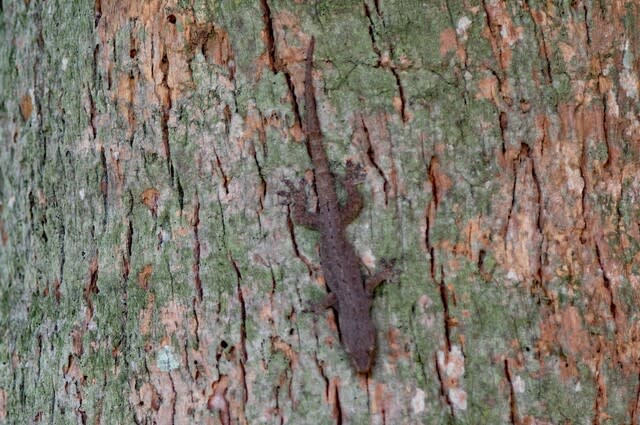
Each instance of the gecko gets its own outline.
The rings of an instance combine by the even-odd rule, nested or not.
[[[373,364],[376,350],[376,331],[371,315],[371,311],[374,289],[392,275],[392,267],[388,267],[365,279],[360,270],[360,261],[353,246],[346,237],[346,226],[357,218],[363,206],[363,198],[357,188],[358,180],[358,169],[352,162],[347,162],[345,178],[340,179],[347,196],[346,202],[342,205],[338,198],[334,179],[323,143],[312,78],[313,57],[315,42],[313,36],[307,49],[305,64],[304,89],[305,114],[302,130],[306,138],[307,149],[313,166],[317,199],[317,210],[312,212],[307,209],[307,200],[303,184],[297,185],[285,178],[284,182],[290,190],[279,192],[289,206],[293,222],[297,225],[316,230],[320,232],[319,251],[321,268],[329,293],[319,306],[334,309],[337,316],[340,339],[351,359],[356,371],[361,374],[369,373]]]

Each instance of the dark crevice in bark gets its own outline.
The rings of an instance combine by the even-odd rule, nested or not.
[[[128,142],[130,147],[132,147],[134,139],[135,131],[137,124],[137,119],[135,111],[135,97],[136,81],[135,77],[131,71],[129,77],[128,97],[126,106],[127,110],[127,114],[129,138]]]
[[[97,252],[90,262],[89,269],[89,277],[88,282],[85,286],[83,293],[83,298],[87,306],[87,327],[89,321],[93,316],[93,307],[92,296],[100,292],[97,285],[99,266]]]
[[[245,371],[245,365],[248,359],[246,344],[246,307],[241,284],[243,279],[239,268],[236,262],[229,252],[229,260],[236,275],[236,293],[240,307],[240,342],[241,358],[239,362],[239,366],[241,370],[241,379],[244,391],[243,392],[243,401],[242,406],[245,407],[248,399],[248,390]]]
[[[438,197],[438,190],[434,167],[437,160],[435,156],[431,156],[427,172],[428,178],[431,188],[431,194],[432,198],[427,206],[425,214],[425,245],[430,257],[430,275],[433,281],[436,282],[436,268],[435,249],[431,244],[430,235],[432,226],[436,223],[431,222],[432,215],[434,222],[436,216],[439,202]]]
[[[548,56],[548,51],[547,44],[543,29],[537,23],[530,5],[529,0],[525,0],[526,8],[533,23],[534,30],[534,34],[539,48],[538,50],[542,52],[542,56],[544,60],[545,64],[543,68],[543,74],[545,77],[547,84],[552,84],[553,81],[551,65],[551,62]]]
[[[580,176],[583,182],[583,186],[581,194],[581,212],[583,220],[582,228],[580,230],[580,240],[582,244],[587,244],[587,239],[586,234],[588,227],[587,204],[587,195],[589,188],[587,165],[588,161],[587,156],[587,142],[583,138],[581,145],[581,151],[579,168]]]
[[[536,170],[536,163],[535,159],[531,154],[530,147],[526,144],[522,144],[521,149],[522,154],[529,160],[531,168],[531,175],[536,191],[536,202],[538,206],[536,221],[536,229],[540,236],[540,242],[538,246],[538,266],[536,271],[537,283],[543,290],[548,300],[552,300],[547,294],[545,287],[545,283],[543,280],[543,262],[544,250],[543,250],[545,239],[542,222],[543,210],[542,188]]]
[[[314,358],[316,366],[325,385],[324,386],[324,395],[327,400],[329,397],[329,387],[330,383],[328,378],[324,370],[324,368],[322,362],[318,359],[317,354],[314,353]],[[316,342],[317,340],[317,333],[316,336]]]
[[[222,165],[222,163],[214,146],[213,151],[215,158],[217,169],[219,170],[221,178],[222,178],[222,184],[225,191],[225,194],[229,195],[229,188],[228,186],[229,180],[226,174]]]
[[[267,0],[260,0],[260,2],[264,27],[264,31],[266,38],[266,46],[270,69],[272,73],[276,74],[282,72],[285,78],[296,126],[302,128],[302,122],[300,108],[295,93],[295,89],[292,77],[290,73],[283,65],[277,53],[277,49],[271,9]]]
[[[430,159],[428,171],[429,181],[431,185],[432,194],[433,198],[434,208],[437,211],[439,204],[439,200],[437,182],[437,178],[435,172],[435,168],[438,162],[437,156],[432,156]]]
[[[303,262],[307,268],[309,276],[312,276],[314,268],[310,260],[304,255],[300,251],[297,242],[294,229],[294,225],[293,221],[291,217],[291,207],[287,205],[287,228],[289,232],[295,256]]]
[[[394,53],[392,45],[390,48],[390,53],[391,59],[389,63],[383,62],[383,57],[382,52],[378,46],[375,33],[375,24],[368,4],[364,0],[363,4],[365,15],[368,21],[368,31],[371,41],[372,49],[378,58],[376,66],[388,69],[393,74],[401,104],[400,107],[400,112],[403,123],[406,123],[408,119],[406,112],[406,99],[403,86],[397,68],[393,62]],[[376,3],[376,12],[380,17],[378,6]]]
[[[516,193],[518,173],[518,169],[516,160],[512,161],[512,165],[513,183],[511,191],[511,202],[509,207],[507,211],[507,216],[502,237],[504,243],[504,247],[507,251],[507,244],[508,240],[507,236],[509,231],[511,220],[512,215],[516,205]]]
[[[416,331],[424,328],[421,326],[416,326],[415,320],[418,316],[417,315],[417,303],[413,302],[411,309],[411,315],[408,316],[410,333],[413,337],[413,341],[417,341],[421,340],[421,338]],[[415,360],[423,380],[423,384],[427,384],[428,380],[425,368],[428,367],[422,355],[422,350],[418,349],[418,348],[414,342],[414,350],[412,350],[415,356]]]
[[[434,360],[436,373],[438,381],[439,381],[440,393],[441,398],[445,401],[449,409],[450,414],[453,418],[455,416],[453,404],[449,396],[447,385],[438,361],[437,351],[434,355]],[[444,354],[448,356],[448,353]]]
[[[173,392],[173,397],[171,405],[171,424],[174,425],[176,424],[176,410],[177,400],[178,394],[175,387],[175,383],[171,371],[169,371],[168,374],[170,380],[172,392]]]
[[[93,50],[92,63],[91,62],[92,74],[92,84],[97,85],[99,81],[98,66],[98,57],[101,45],[102,44],[96,43]],[[91,89],[96,87],[92,86],[88,88],[89,93],[91,93]]]
[[[36,351],[37,365],[36,372],[37,382],[38,380],[39,382],[41,373],[42,355],[43,342],[42,341],[42,334],[38,332],[37,339]]]
[[[603,136],[605,143],[607,151],[607,158],[603,165],[603,169],[608,169],[611,164],[612,152],[609,137],[609,128],[607,104],[606,94],[603,94],[602,99],[603,109],[602,124],[602,128]]]
[[[203,298],[203,289],[200,275],[201,249],[199,234],[199,229],[200,219],[199,215],[200,209],[200,203],[198,194],[196,190],[194,208],[191,225],[193,230],[194,240],[193,255],[194,259],[192,267],[192,271],[194,275],[194,285],[198,303],[202,302]]]
[[[89,88],[87,91],[89,102],[89,123],[93,140],[95,140],[97,136],[97,131],[95,123],[96,113],[96,107],[94,99],[92,93]],[[96,76],[94,73],[94,79]]]
[[[103,217],[102,221],[103,229],[107,230],[106,229],[108,218],[108,198],[109,186],[107,162],[105,153],[104,146],[100,146],[100,156],[101,168],[102,174],[100,178],[100,191],[102,195],[103,211]]]
[[[127,261],[130,261],[130,259],[132,255],[132,247],[133,235],[134,231],[133,228],[133,223],[131,219],[129,219],[128,222],[128,226],[126,244],[126,249]],[[128,278],[129,275],[127,270],[125,277]]]
[[[591,46],[591,29],[589,25],[588,15],[588,11],[587,6],[584,2],[580,2],[582,5],[582,10],[585,27],[585,29],[587,40],[587,46]]]
[[[263,15],[262,17],[265,29],[266,42],[266,46],[269,60],[269,64],[272,72],[277,73],[279,69],[279,64],[277,59],[276,50],[275,40],[271,10],[267,0],[260,0],[260,4],[262,9]]]
[[[382,424],[385,425],[387,424],[386,415],[386,410],[384,406],[384,403],[382,403],[382,405],[380,409],[380,413],[382,421]]]
[[[283,71],[289,94],[290,99],[292,103],[292,109],[294,114],[295,122],[296,126],[302,128],[302,121],[300,109],[295,93],[295,89],[292,78],[290,74],[287,70]]]
[[[63,221],[61,216],[61,223],[58,236],[58,243],[60,244],[59,253],[60,260],[58,274],[59,272],[59,279],[58,277],[59,282],[63,283],[65,265],[66,261],[66,253],[65,249],[66,243],[66,228]]]
[[[383,191],[385,196],[384,199],[385,206],[388,205],[389,195],[388,197],[389,186],[389,182],[385,175],[383,170],[376,161],[376,157],[371,140],[370,133],[368,128],[362,116],[360,116],[360,119],[364,134],[364,139],[366,142],[366,153],[369,160],[383,180]]]
[[[379,16],[377,17],[383,18],[384,15],[380,7],[380,0],[375,0],[373,1],[376,13]]]
[[[272,310],[274,306],[274,304],[273,299],[277,289],[277,283],[274,271],[272,266],[269,262],[268,267],[271,280],[271,286],[269,294],[269,305]],[[270,316],[268,319],[269,324],[273,327],[274,324],[273,317]]]
[[[130,266],[132,251],[133,229],[133,223],[129,215],[125,239],[126,240],[125,251],[122,257],[122,275],[120,303],[121,303],[120,332],[120,338],[112,352],[116,353],[115,362],[116,366],[120,365],[119,356],[124,356],[123,367],[125,376],[129,367],[129,362],[125,359],[127,358],[128,344],[127,325],[129,322],[128,297],[128,287],[130,272]]]
[[[196,341],[196,346],[199,350],[200,346],[200,337],[199,333],[200,329],[200,321],[198,313],[198,302],[197,304],[195,297],[192,301],[192,312],[194,319],[194,333]]]
[[[170,118],[170,113],[172,106],[172,100],[171,89],[168,84],[168,80],[169,68],[170,66],[167,54],[165,52],[160,62],[160,70],[162,73],[162,81],[160,84],[160,99],[162,110],[160,121],[163,147],[166,159],[167,169],[172,185],[174,181],[174,170],[171,157],[171,153],[169,141],[169,135],[168,122]]]
[[[490,33],[491,40],[491,45],[494,56],[498,61],[498,67],[502,62],[502,54],[501,50],[495,45],[495,41],[498,37],[493,26],[491,16],[485,0],[482,0],[482,4],[485,18],[485,23]]]
[[[226,249],[226,226],[224,213],[224,209],[219,195],[217,195],[216,198],[220,215],[220,237],[219,239],[225,247]]]
[[[435,273],[436,266],[435,253],[434,247],[428,245],[428,250],[430,258],[430,274],[433,281],[435,282],[436,278]],[[428,237],[430,230],[429,225],[429,220],[427,217],[427,228],[426,232],[427,236],[427,243],[429,243],[430,245],[429,236]]]
[[[274,414],[278,416],[278,423],[282,425],[284,423],[284,419],[281,413],[279,400],[280,394],[280,385],[276,385],[274,391],[274,404],[275,402],[274,409]]]
[[[639,423],[638,412],[640,408],[640,373],[638,376],[637,374],[638,383],[636,387],[636,391],[635,398],[633,405],[630,412],[631,424],[637,424]]]
[[[262,230],[262,225],[261,214],[264,209],[264,201],[267,191],[267,181],[264,175],[263,169],[258,158],[257,151],[254,143],[252,147],[251,153],[254,161],[259,179],[258,190],[258,208],[256,212],[257,216],[259,229]],[[260,138],[262,138],[264,134],[263,131],[260,131]],[[265,143],[261,143],[263,147]]]
[[[178,198],[178,202],[181,214],[183,212],[184,208],[184,189],[183,189],[179,175],[176,175],[176,186]]]
[[[95,0],[94,5],[94,28],[97,27],[102,16],[102,4],[101,0]]]
[[[615,332],[616,336],[618,335],[617,316],[617,308],[612,287],[611,282],[609,278],[602,259],[598,241],[596,242],[595,247],[598,264],[602,274],[603,282],[604,286],[607,291],[609,298],[609,309],[613,319]]]
[[[451,320],[449,308],[448,291],[444,279],[444,271],[442,265],[440,269],[440,273],[441,271],[439,286],[439,292],[443,308],[443,317],[444,331],[447,354],[451,351]]]
[[[336,416],[336,425],[342,425],[343,423],[343,414],[341,406],[339,392],[339,388],[337,384],[335,387],[334,405]]]
[[[506,147],[507,143],[506,138],[506,132],[508,128],[508,115],[503,111],[501,111],[499,115],[499,126],[500,130],[501,142],[502,155],[504,156],[506,152]]]
[[[602,361],[600,357],[596,362],[595,367],[595,383],[597,392],[595,397],[593,411],[594,409],[592,424],[595,425],[600,425],[601,422],[600,419],[602,415],[602,407],[601,403],[606,401],[606,395],[604,385],[601,381],[601,373]]]
[[[396,84],[401,103],[400,108],[401,118],[404,124],[409,120],[406,113],[406,100],[404,90],[398,71],[396,67],[391,67],[391,71],[395,79]],[[393,55],[393,48],[392,51],[392,57]]]
[[[368,21],[368,31],[370,38],[372,46],[373,51],[375,52],[378,57],[378,61],[377,66],[381,66],[381,57],[382,55],[380,50],[377,45],[375,34],[375,27],[368,4],[364,1],[363,3],[365,15]]]
[[[517,406],[515,390],[512,378],[508,359],[504,359],[504,370],[505,376],[509,385],[509,389],[510,393],[509,395],[510,415],[510,421],[512,425],[519,425],[520,422],[517,410]]]

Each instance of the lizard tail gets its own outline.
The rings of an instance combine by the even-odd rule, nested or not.
[[[315,167],[316,171],[324,171],[328,172],[328,161],[322,143],[322,135],[318,115],[312,76],[313,62],[313,57],[315,45],[315,37],[312,37],[309,44],[305,61],[305,79],[304,83],[305,87],[304,97],[305,103],[305,126],[304,130],[307,137],[308,150]]]
[[[317,115],[317,108],[313,84],[312,70],[313,66],[313,57],[315,45],[315,37],[312,37],[308,47],[305,63],[305,91],[304,95],[306,116],[305,117],[305,131],[308,137],[321,136],[320,129],[320,124]]]

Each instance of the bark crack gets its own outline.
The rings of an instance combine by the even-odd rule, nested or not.
[[[159,86],[161,90],[157,92],[161,103],[162,111],[160,119],[163,146],[166,159],[167,168],[172,184],[174,180],[174,168],[172,163],[169,136],[168,122],[170,118],[170,113],[172,106],[172,90],[168,83],[169,71],[170,64],[167,54],[164,53],[160,62],[160,70],[162,73],[162,80]]]
[[[445,401],[449,409],[451,417],[455,417],[454,409],[453,404],[450,398],[448,389],[445,381],[443,372],[440,367],[438,360],[438,356],[437,351],[434,355],[434,360],[437,378],[440,384],[440,395]]]
[[[509,397],[510,411],[510,421],[512,425],[519,425],[520,421],[519,416],[517,410],[517,404],[515,390],[510,368],[509,361],[506,357],[504,360],[504,368],[505,376],[509,384],[510,393]]]
[[[535,37],[541,51],[545,62],[545,66],[543,68],[543,73],[546,79],[547,83],[551,84],[553,82],[551,66],[551,62],[548,55],[548,51],[547,44],[543,29],[539,26],[533,13],[530,5],[529,0],[525,0],[526,8],[533,23]]]
[[[246,346],[246,307],[241,285],[242,277],[240,270],[234,258],[233,258],[229,252],[229,260],[236,275],[236,293],[240,308],[240,351],[241,357],[239,361],[239,365],[241,373],[241,378],[243,389],[243,401],[242,405],[243,413],[248,399],[248,389],[246,379],[245,365],[248,359],[248,356]]]
[[[388,205],[389,195],[388,193],[389,189],[389,182],[382,169],[379,165],[376,160],[376,155],[373,148],[373,144],[372,144],[369,130],[362,116],[360,116],[360,119],[364,134],[364,139],[366,142],[366,153],[369,160],[383,180],[384,201],[385,205]]]
[[[108,217],[108,203],[109,187],[108,170],[106,156],[104,146],[100,146],[100,156],[101,170],[102,174],[100,178],[100,191],[102,195],[103,213],[103,217],[102,221],[103,229],[107,230],[106,229]]]
[[[443,307],[443,320],[445,340],[447,353],[451,352],[451,328],[452,320],[450,316],[448,293],[444,279],[444,271],[441,265],[440,270],[441,274],[439,284],[439,292],[441,300]]]
[[[437,158],[433,155],[430,159],[428,169],[428,178],[431,188],[431,193],[432,197],[426,208],[425,239],[425,245],[430,257],[430,274],[433,281],[436,282],[436,269],[435,250],[431,243],[430,237],[431,227],[435,224],[435,220],[439,203],[437,181],[435,173],[435,167],[437,163]]]
[[[378,58],[376,66],[390,71],[394,78],[397,89],[400,102],[400,113],[403,124],[409,120],[406,112],[406,100],[403,85],[399,75],[398,68],[391,58],[386,58],[378,46],[375,34],[375,24],[368,4],[364,1],[363,3],[365,15],[368,21],[368,32],[371,39],[372,49]],[[382,16],[377,3],[375,4],[377,16]],[[393,59],[394,53],[393,46],[390,46],[390,55]]]
[[[317,269],[309,259],[305,255],[300,252],[297,241],[294,228],[294,224],[291,215],[291,207],[287,205],[287,227],[290,237],[292,244],[294,255],[302,261],[305,265],[308,271],[309,276],[312,276],[315,269]]]
[[[203,289],[200,275],[201,249],[201,245],[199,235],[199,229],[200,219],[199,215],[200,209],[200,203],[197,190],[195,191],[194,208],[191,224],[193,231],[194,242],[193,253],[194,261],[193,259],[192,271],[194,275],[194,283],[196,294],[196,299],[198,303],[201,303],[203,299]]]

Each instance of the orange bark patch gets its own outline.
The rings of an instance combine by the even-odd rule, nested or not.
[[[564,351],[576,356],[581,355],[588,350],[589,344],[590,346],[588,332],[584,329],[580,315],[576,307],[570,306],[562,312],[556,318],[558,329],[558,334],[559,342]]]
[[[213,63],[223,66],[226,66],[233,57],[233,53],[227,32],[219,28],[214,28],[212,33],[208,38],[206,44],[206,51],[207,57],[211,59]]]
[[[476,99],[494,99],[497,91],[497,81],[496,77],[492,75],[481,79],[478,83],[478,91],[476,95]]]
[[[447,53],[451,51],[455,51],[457,47],[457,42],[456,33],[453,28],[448,28],[440,33],[440,55],[444,57]]]
[[[146,188],[140,196],[141,202],[151,211],[154,216],[156,215],[157,211],[159,196],[159,191],[154,188]]]
[[[483,30],[483,35],[490,40],[496,57],[502,69],[507,69],[510,64],[512,56],[512,47],[517,41],[521,39],[524,31],[522,27],[515,27],[508,11],[506,2],[499,1],[497,2],[485,2],[485,9],[488,16],[489,26]]]
[[[332,408],[332,414],[335,419],[337,419],[341,416],[340,407],[340,403],[338,395],[338,389],[340,388],[341,382],[340,377],[335,377],[330,380],[328,389],[327,394],[328,402]]]
[[[20,107],[19,105],[21,115],[23,119],[23,120],[27,121],[30,117],[33,109],[32,99],[30,95],[31,94],[25,94],[22,98],[20,102]]]
[[[555,347],[561,347],[563,353],[567,356],[558,364],[560,374],[563,378],[578,377],[577,361],[593,359],[591,349],[593,345],[589,338],[589,334],[584,328],[580,314],[576,307],[569,305],[565,310],[547,317],[549,318],[540,324],[540,338],[538,341],[538,349],[542,355],[547,355],[554,351]]]
[[[155,297],[153,292],[147,292],[147,298],[146,307],[140,311],[139,316],[139,327],[141,335],[146,335],[150,332],[153,315],[156,307],[155,304]]]
[[[569,63],[572,60],[576,53],[574,47],[568,44],[563,42],[559,42],[558,45],[560,51],[562,55],[563,59],[565,63]]]
[[[140,272],[138,273],[137,280],[140,287],[145,290],[148,289],[149,283],[150,278],[153,272],[153,266],[150,264],[146,264]]]

